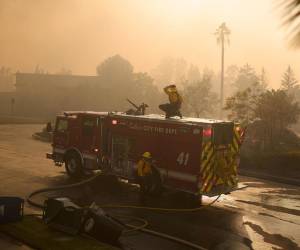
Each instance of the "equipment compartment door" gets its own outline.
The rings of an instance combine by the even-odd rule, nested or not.
[[[131,178],[134,172],[133,168],[134,164],[131,158],[131,153],[134,143],[133,139],[132,139],[128,137],[116,135],[113,135],[112,138],[112,171],[116,174],[124,177],[128,177]]]
[[[174,136],[165,136],[160,149],[164,151],[167,170],[168,173],[167,176],[166,184],[175,188],[188,191],[195,192],[197,191],[197,183],[199,172],[200,166],[201,148],[202,140],[200,135],[188,134],[179,134]]]

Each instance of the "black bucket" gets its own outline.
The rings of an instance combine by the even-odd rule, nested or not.
[[[20,220],[23,218],[24,206],[24,199],[17,197],[0,197],[0,224],[8,223],[11,222],[15,222]]]

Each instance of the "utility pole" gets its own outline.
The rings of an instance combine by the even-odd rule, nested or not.
[[[220,94],[220,103],[219,118],[222,119],[223,117],[223,112],[224,94],[224,56],[225,46],[225,42],[226,40],[229,44],[229,39],[230,31],[226,25],[226,24],[224,21],[217,29],[215,33],[215,36],[216,34],[218,44],[222,43],[221,44],[221,75]]]

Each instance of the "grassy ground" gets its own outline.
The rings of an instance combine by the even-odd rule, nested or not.
[[[92,239],[87,238],[82,236],[78,236],[74,237],[51,229],[46,225],[39,219],[34,217],[29,216],[25,216],[21,222],[11,223],[3,225],[0,225],[0,231],[36,249],[54,250],[112,250],[116,248]]]

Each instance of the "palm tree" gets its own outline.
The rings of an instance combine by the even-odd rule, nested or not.
[[[230,31],[225,22],[223,22],[217,29],[214,34],[216,35],[217,40],[218,44],[221,44],[221,77],[220,96],[220,118],[222,118],[224,97],[224,49],[225,45],[224,44],[226,40],[229,44],[229,39]]]
[[[289,40],[290,46],[297,48],[300,48],[300,0],[278,0],[279,3],[278,6],[281,9],[283,17],[283,25],[288,27],[290,31],[288,36]]]

